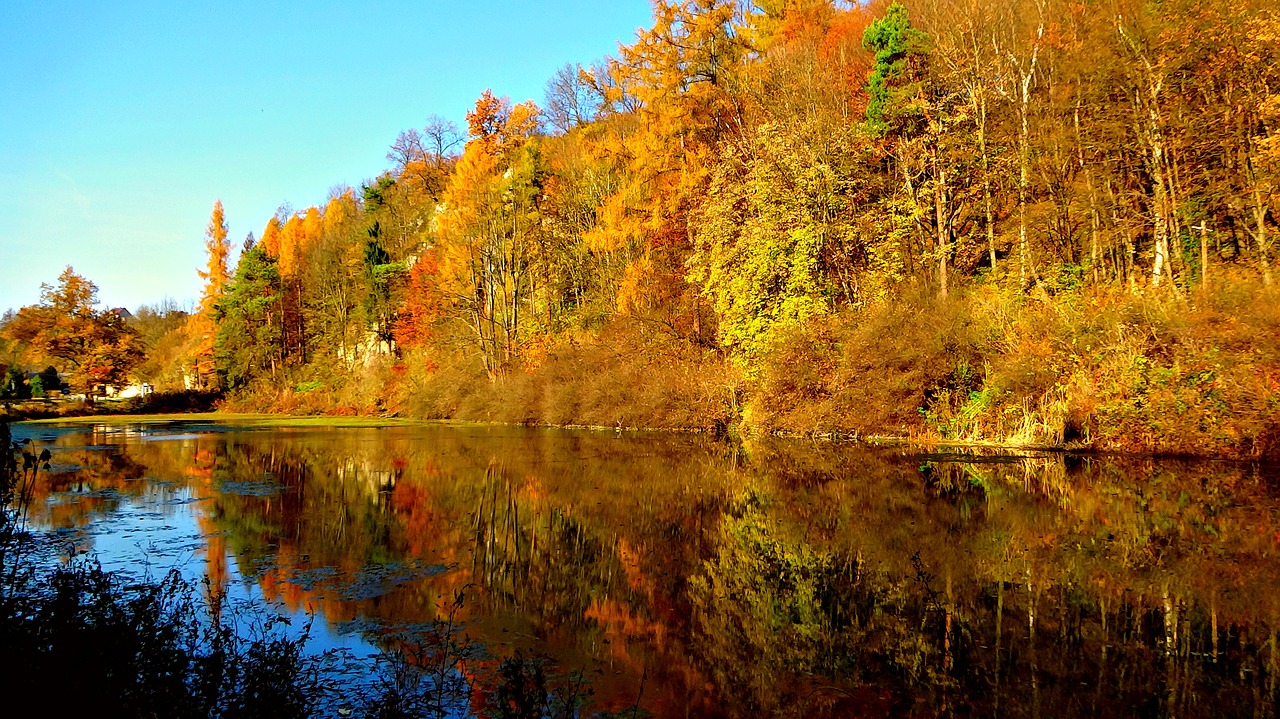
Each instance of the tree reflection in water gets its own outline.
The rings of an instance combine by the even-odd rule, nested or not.
[[[921,454],[918,450],[763,440],[737,447],[697,437],[601,434],[555,430],[430,426],[329,430],[268,430],[171,426],[133,431],[59,432],[55,459],[65,470],[48,475],[41,497],[62,497],[77,487],[84,501],[37,502],[33,521],[44,527],[80,527],[130,493],[189,491],[206,545],[206,571],[215,590],[235,574],[252,580],[265,598],[322,614],[332,631],[360,627],[374,642],[429,664],[411,629],[452,625],[487,650],[460,665],[476,712],[511,687],[589,682],[591,711],[624,712],[639,706],[659,716],[984,715],[1027,716],[1249,716],[1276,711],[1280,504],[1265,468],[1252,465],[1056,455]]]

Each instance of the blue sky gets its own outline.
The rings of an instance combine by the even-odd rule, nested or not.
[[[67,264],[98,284],[103,304],[132,308],[169,297],[181,303],[193,300],[201,289],[196,270],[204,264],[203,236],[214,200],[223,200],[233,241],[260,231],[278,206],[287,202],[297,209],[324,202],[334,185],[358,185],[389,166],[384,156],[400,130],[422,126],[432,112],[464,125],[463,114],[486,87],[515,100],[542,99],[546,80],[564,63],[588,63],[610,53],[652,21],[648,0],[521,2],[282,2],[226,3],[3,0],[0,15],[0,311],[38,301],[40,282],[52,282]]]

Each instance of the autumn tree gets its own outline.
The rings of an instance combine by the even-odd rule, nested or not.
[[[224,297],[228,280],[228,258],[231,248],[222,202],[218,199],[214,204],[206,235],[207,269],[198,273],[205,283],[198,309],[192,316],[189,333],[197,343],[192,353],[193,369],[200,387],[208,387],[215,378],[215,366],[214,362],[216,326],[214,318],[216,305]]]
[[[969,202],[976,153],[972,152],[967,99],[944,83],[932,60],[933,40],[911,23],[904,5],[893,3],[884,16],[871,23],[864,34],[864,45],[875,54],[875,64],[867,84],[867,124],[871,132],[883,138],[884,148],[892,157],[892,168],[902,179],[901,203],[891,215],[897,224],[909,221],[934,240],[932,251],[940,297],[949,295],[949,266]]]
[[[1000,47],[995,40],[997,33],[993,25],[996,21],[1000,3],[968,0],[929,0],[922,9],[921,18],[925,30],[933,39],[934,68],[942,75],[941,82],[967,103],[981,178],[982,228],[985,236],[988,265],[994,269],[997,265],[996,234],[997,205],[995,196],[1001,172],[999,152],[991,141],[993,127],[999,107],[998,79],[989,72],[997,64]]]
[[[92,397],[108,386],[120,387],[127,384],[132,369],[144,359],[144,349],[137,333],[120,315],[110,310],[98,310],[98,287],[68,266],[59,277],[56,285],[41,283],[41,303],[21,308],[15,317],[4,329],[6,336],[28,345],[37,356],[69,368],[71,388]]]
[[[751,359],[766,351],[777,327],[798,327],[811,316],[832,310],[840,286],[831,262],[842,237],[852,232],[847,223],[852,214],[847,177],[815,154],[811,146],[780,128],[765,124],[743,144],[747,150],[724,158],[713,177],[709,199],[699,215],[696,249],[689,261],[690,279],[699,284],[720,318],[721,343]]]
[[[529,301],[533,236],[541,229],[538,214],[544,172],[540,154],[533,139],[538,127],[539,109],[531,102],[514,105],[486,90],[467,117],[470,137],[445,196],[445,207],[438,219],[443,283],[458,309],[465,318],[491,377],[503,372],[518,355]]]
[[[443,313],[444,298],[439,286],[440,276],[434,249],[419,257],[407,273],[404,301],[397,315],[393,329],[395,341],[404,348],[412,350],[424,347],[434,335],[435,326]]]
[[[321,215],[316,236],[303,255],[298,278],[288,288],[298,293],[289,295],[289,302],[296,305],[303,318],[307,334],[303,341],[310,347],[314,356],[348,358],[351,349],[364,334],[357,312],[363,291],[358,267],[360,239],[364,232],[365,221],[352,188],[335,188]]]
[[[534,236],[532,290],[533,314],[543,332],[554,333],[587,316],[606,316],[614,313],[619,271],[627,261],[627,249],[611,243],[616,236],[599,232],[600,216],[605,212],[621,210],[616,194],[623,181],[623,170],[608,153],[604,144],[558,136],[540,144],[545,167],[540,206],[541,231]]]
[[[453,122],[432,114],[422,130],[412,129],[400,133],[386,156],[394,164],[386,182],[380,180],[381,187],[377,201],[369,206],[369,210],[380,210],[387,231],[399,231],[404,236],[397,238],[406,250],[412,242],[414,233],[421,232],[448,182],[449,175],[456,159],[456,149],[463,139],[457,127]]]
[[[185,380],[189,357],[183,353],[189,349],[188,340],[193,314],[180,306],[172,299],[167,298],[154,304],[140,306],[135,312],[131,324],[139,333],[141,342],[146,349],[146,359],[134,369],[138,379],[151,385],[160,391],[186,388]]]
[[[700,341],[704,335],[701,306],[696,288],[684,281],[686,261],[695,241],[694,214],[705,196],[720,142],[734,136],[742,127],[742,83],[745,64],[751,53],[748,36],[742,32],[744,18],[738,3],[727,0],[683,0],[654,2],[655,26],[638,34],[636,42],[621,49],[620,56],[609,64],[610,84],[605,96],[634,96],[633,123],[617,148],[627,162],[623,185],[606,204],[593,238],[597,244],[610,247],[636,246],[618,284],[617,311],[665,327]]]
[[[283,221],[280,216],[284,213],[282,207],[268,222],[256,246],[260,248],[270,257],[277,258],[280,256],[281,231],[283,227]]]

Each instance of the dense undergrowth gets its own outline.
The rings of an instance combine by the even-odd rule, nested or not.
[[[648,336],[634,328],[618,327],[551,346],[539,359],[491,380],[482,365],[459,353],[454,362],[432,367],[420,353],[381,359],[353,370],[311,367],[293,384],[261,383],[230,398],[227,408],[315,414],[379,414],[533,424],[683,429],[812,435],[877,436],[1036,446],[1280,459],[1280,297],[1249,276],[1221,280],[1209,289],[1180,294],[1111,286],[1072,286],[1068,281],[1046,282],[1025,293],[999,281],[979,282],[945,300],[923,292],[861,312],[851,310],[814,318],[781,334],[748,373],[717,352],[687,340]]]
[[[904,434],[919,438],[1113,450],[1280,458],[1280,301],[1250,281],[1219,284],[1212,292],[1188,297],[1150,296],[1124,289],[1101,287],[1054,292],[1043,286],[1031,294],[1011,293],[992,284],[978,286],[953,301],[917,301],[886,307],[856,323],[839,317],[790,342],[765,367],[750,419],[765,430]]]

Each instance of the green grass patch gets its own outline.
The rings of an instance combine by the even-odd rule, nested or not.
[[[265,427],[377,427],[408,425],[439,424],[442,422],[389,417],[324,416],[299,416],[252,413],[232,413],[210,412],[205,413],[136,415],[100,415],[32,420],[23,424],[60,425],[71,425],[100,424],[120,426],[124,425],[181,422],[212,422],[242,426]]]

